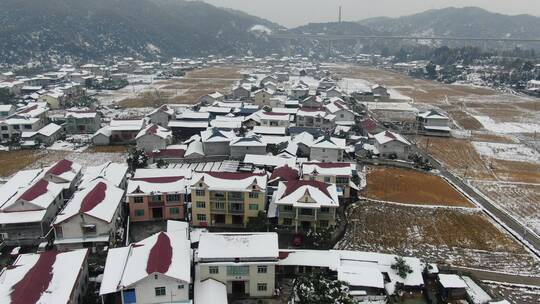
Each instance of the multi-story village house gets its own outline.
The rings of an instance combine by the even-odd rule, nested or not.
[[[260,211],[265,211],[267,178],[266,173],[222,172],[209,172],[207,173],[194,174],[191,187],[192,211],[192,221],[194,226],[245,226],[249,219],[257,216]]]

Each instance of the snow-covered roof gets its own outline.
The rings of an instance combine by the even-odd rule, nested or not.
[[[351,112],[351,111],[348,107],[348,106],[342,99],[338,98],[332,98],[330,103],[326,104],[325,107],[328,112],[332,114],[334,114],[340,111],[346,111]]]
[[[58,214],[54,224],[57,225],[79,214],[84,214],[104,221],[110,223],[113,219],[115,213],[123,199],[124,191],[121,189],[103,179],[97,179],[90,184],[85,188],[75,192],[73,196],[68,202],[62,211]]]
[[[222,114],[226,114],[231,112],[232,111],[232,107],[220,107],[212,106],[208,106],[206,107],[202,107],[200,108],[200,112],[217,113]]]
[[[233,147],[266,147],[266,141],[265,143],[261,137],[262,136],[255,135],[251,135],[253,136],[239,137],[235,139],[234,139],[230,142],[230,146]]]
[[[272,108],[272,112],[275,113],[280,113],[294,115],[298,112],[298,109],[296,108],[279,108],[275,107],[277,108]]]
[[[340,256],[336,252],[327,250],[306,250],[280,249],[279,255],[279,259],[278,266],[298,266],[321,267],[327,268],[334,271],[337,271],[340,264]]]
[[[127,174],[128,168],[127,164],[108,162],[102,165],[86,167],[80,183],[78,186],[79,189],[85,188],[89,185],[95,180],[99,178],[104,179],[116,187],[120,187],[122,182]]]
[[[194,302],[198,304],[228,304],[227,293],[227,287],[224,283],[210,278],[207,279],[202,281],[198,280],[195,282],[194,291]]]
[[[62,159],[54,164],[54,165],[45,169],[45,178],[52,177],[58,178],[64,181],[66,185],[64,186],[69,188],[70,184],[78,177],[82,169],[81,165],[74,162],[66,159]]]
[[[48,251],[38,254],[31,253],[19,255],[12,265],[3,269],[0,273],[0,302],[5,303],[35,303],[46,304],[69,303],[76,287],[78,283],[82,283],[81,269],[87,260],[88,253],[88,249],[82,249],[66,252]]]
[[[294,167],[296,163],[296,157],[289,158],[279,157],[281,156],[266,155],[246,154],[244,158],[244,163],[248,163],[253,164],[257,166],[268,166],[279,167],[287,165],[290,167]]]
[[[319,117],[324,119],[331,120],[335,118],[335,116],[327,113],[326,111],[318,109],[300,108],[297,113],[297,118],[298,116],[307,117]]]
[[[253,128],[253,132],[258,134],[277,135],[285,135],[286,133],[286,128],[284,127],[276,127],[260,126],[256,126]]]
[[[191,280],[191,255],[190,242],[186,239],[184,234],[178,231],[173,231],[169,232],[159,232],[139,242],[131,244],[127,247],[109,249],[106,261],[103,278],[100,289],[100,295],[110,294],[126,288],[129,288],[141,280],[151,275],[159,273],[169,278],[189,283]]]
[[[191,176],[191,170],[177,169],[137,169],[133,177],[129,180],[127,190],[127,195],[153,194],[164,193],[186,193],[189,183],[189,179]]]
[[[221,120],[215,119],[211,121],[210,122],[210,126],[215,128],[230,129],[238,129],[242,127],[242,122],[237,120]]]
[[[112,131],[138,131],[142,129],[144,125],[144,120],[118,120],[114,119],[110,121],[109,129]]]
[[[390,131],[384,131],[374,135],[374,139],[380,144],[385,144],[389,142],[396,141],[400,142],[406,145],[410,145],[410,144],[407,139],[406,139],[401,135],[397,133]]]
[[[171,108],[166,105],[163,105],[155,109],[146,115],[146,116],[150,116],[156,113],[161,112],[171,116],[175,114],[175,113],[174,109]]]
[[[72,110],[68,110],[65,115],[67,117],[65,118],[72,117],[77,119],[90,118],[94,118],[98,116],[98,114],[96,111],[86,110],[82,111]]]
[[[205,154],[203,150],[203,146],[201,141],[194,141],[190,143],[189,144],[184,155],[185,157],[194,156],[204,156]]]
[[[231,131],[227,131],[221,130],[217,128],[211,128],[201,132],[201,138],[202,142],[229,142],[236,138],[235,132]]]
[[[279,166],[275,168],[270,176],[269,181],[269,182],[278,181],[283,181],[298,180],[299,178],[299,170],[294,166],[290,166],[286,164],[285,165]]]
[[[210,116],[210,113],[206,112],[203,112],[185,111],[176,117],[179,119],[199,120],[208,120]]]
[[[287,121],[287,123],[290,119],[290,115],[286,113],[268,112],[261,112],[260,111],[259,116],[261,119],[277,121]]]
[[[329,184],[313,180],[295,180],[286,182],[280,182],[271,202],[278,205],[293,205],[294,207],[309,208],[334,207],[339,207],[339,200],[336,185],[334,184]],[[309,197],[307,201],[304,198]]]
[[[448,289],[457,288],[467,288],[467,284],[465,282],[459,275],[453,274],[439,274],[438,277],[440,283],[443,288],[450,288]]]
[[[63,186],[62,185],[50,182],[44,179],[41,179],[26,188],[24,188],[17,192],[1,206],[2,213],[12,213],[10,214],[18,213],[19,218],[20,217],[27,212],[38,210],[46,210],[55,200],[63,190]],[[24,207],[21,207],[22,203],[26,203]],[[16,210],[10,210],[16,206],[17,206]],[[0,219],[1,220],[4,215]]]
[[[144,128],[137,134],[136,139],[140,139],[142,137],[147,135],[152,136],[156,136],[161,138],[164,139],[172,138],[172,131],[166,128],[156,124],[149,124]]]
[[[435,119],[448,120],[448,117],[434,110],[430,110],[418,114],[418,116],[423,118],[426,119]]]
[[[257,186],[261,189],[266,189],[267,183],[267,175],[263,173],[233,172],[208,172],[204,173],[193,173],[192,188],[199,188],[199,184],[202,183],[208,186],[209,190],[224,191],[236,191],[240,192],[251,191],[253,186]]]
[[[202,233],[200,236],[198,254],[198,259],[202,262],[210,262],[218,260],[251,259],[265,259],[274,260],[277,262],[279,254],[278,243],[278,233],[268,232],[266,233]]]
[[[173,120],[168,123],[168,127],[171,128],[191,128],[202,129],[206,129],[209,125],[208,121],[188,120]]]
[[[419,259],[411,257],[403,257],[405,263],[411,267],[412,273],[410,273],[404,278],[400,277],[396,269],[392,269],[392,265],[396,263],[397,255],[386,254],[371,252],[352,251],[342,250],[332,250],[340,255],[341,264],[338,273],[341,272],[356,273],[361,276],[363,276],[363,271],[353,271],[351,270],[357,268],[361,270],[368,267],[378,269],[380,273],[387,273],[390,281],[385,284],[384,287],[390,294],[394,293],[396,283],[401,283],[407,286],[419,287],[424,284],[422,273],[424,268],[424,264]]]
[[[312,141],[311,148],[315,148],[336,149],[345,149],[346,145],[346,140],[344,139],[332,137],[331,138],[323,136],[322,136]]]
[[[327,162],[323,163],[319,162],[311,162],[307,163],[302,163],[302,175],[311,175],[334,176],[352,176],[353,170],[357,169],[356,168],[356,164],[352,163],[334,162]]]

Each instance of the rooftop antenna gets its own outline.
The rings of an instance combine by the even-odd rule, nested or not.
[[[339,6],[339,13],[338,22],[341,23],[342,21],[342,6]]]

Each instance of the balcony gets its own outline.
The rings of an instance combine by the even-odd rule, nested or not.
[[[243,204],[231,203],[229,205],[229,212],[232,214],[243,214],[244,212],[244,208]]]
[[[226,206],[224,202],[210,202],[211,209],[211,213],[218,214],[225,214],[227,213]]]

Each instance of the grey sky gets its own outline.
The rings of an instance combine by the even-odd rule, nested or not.
[[[343,20],[354,21],[370,17],[385,16],[392,17],[411,14],[426,10],[453,6],[457,7],[470,6],[476,6],[484,8],[490,11],[513,15],[526,13],[533,15],[540,16],[540,0],[203,0],[217,6],[234,8],[278,23],[288,27],[292,27],[312,22],[324,22],[337,20],[339,4],[342,8]]]

